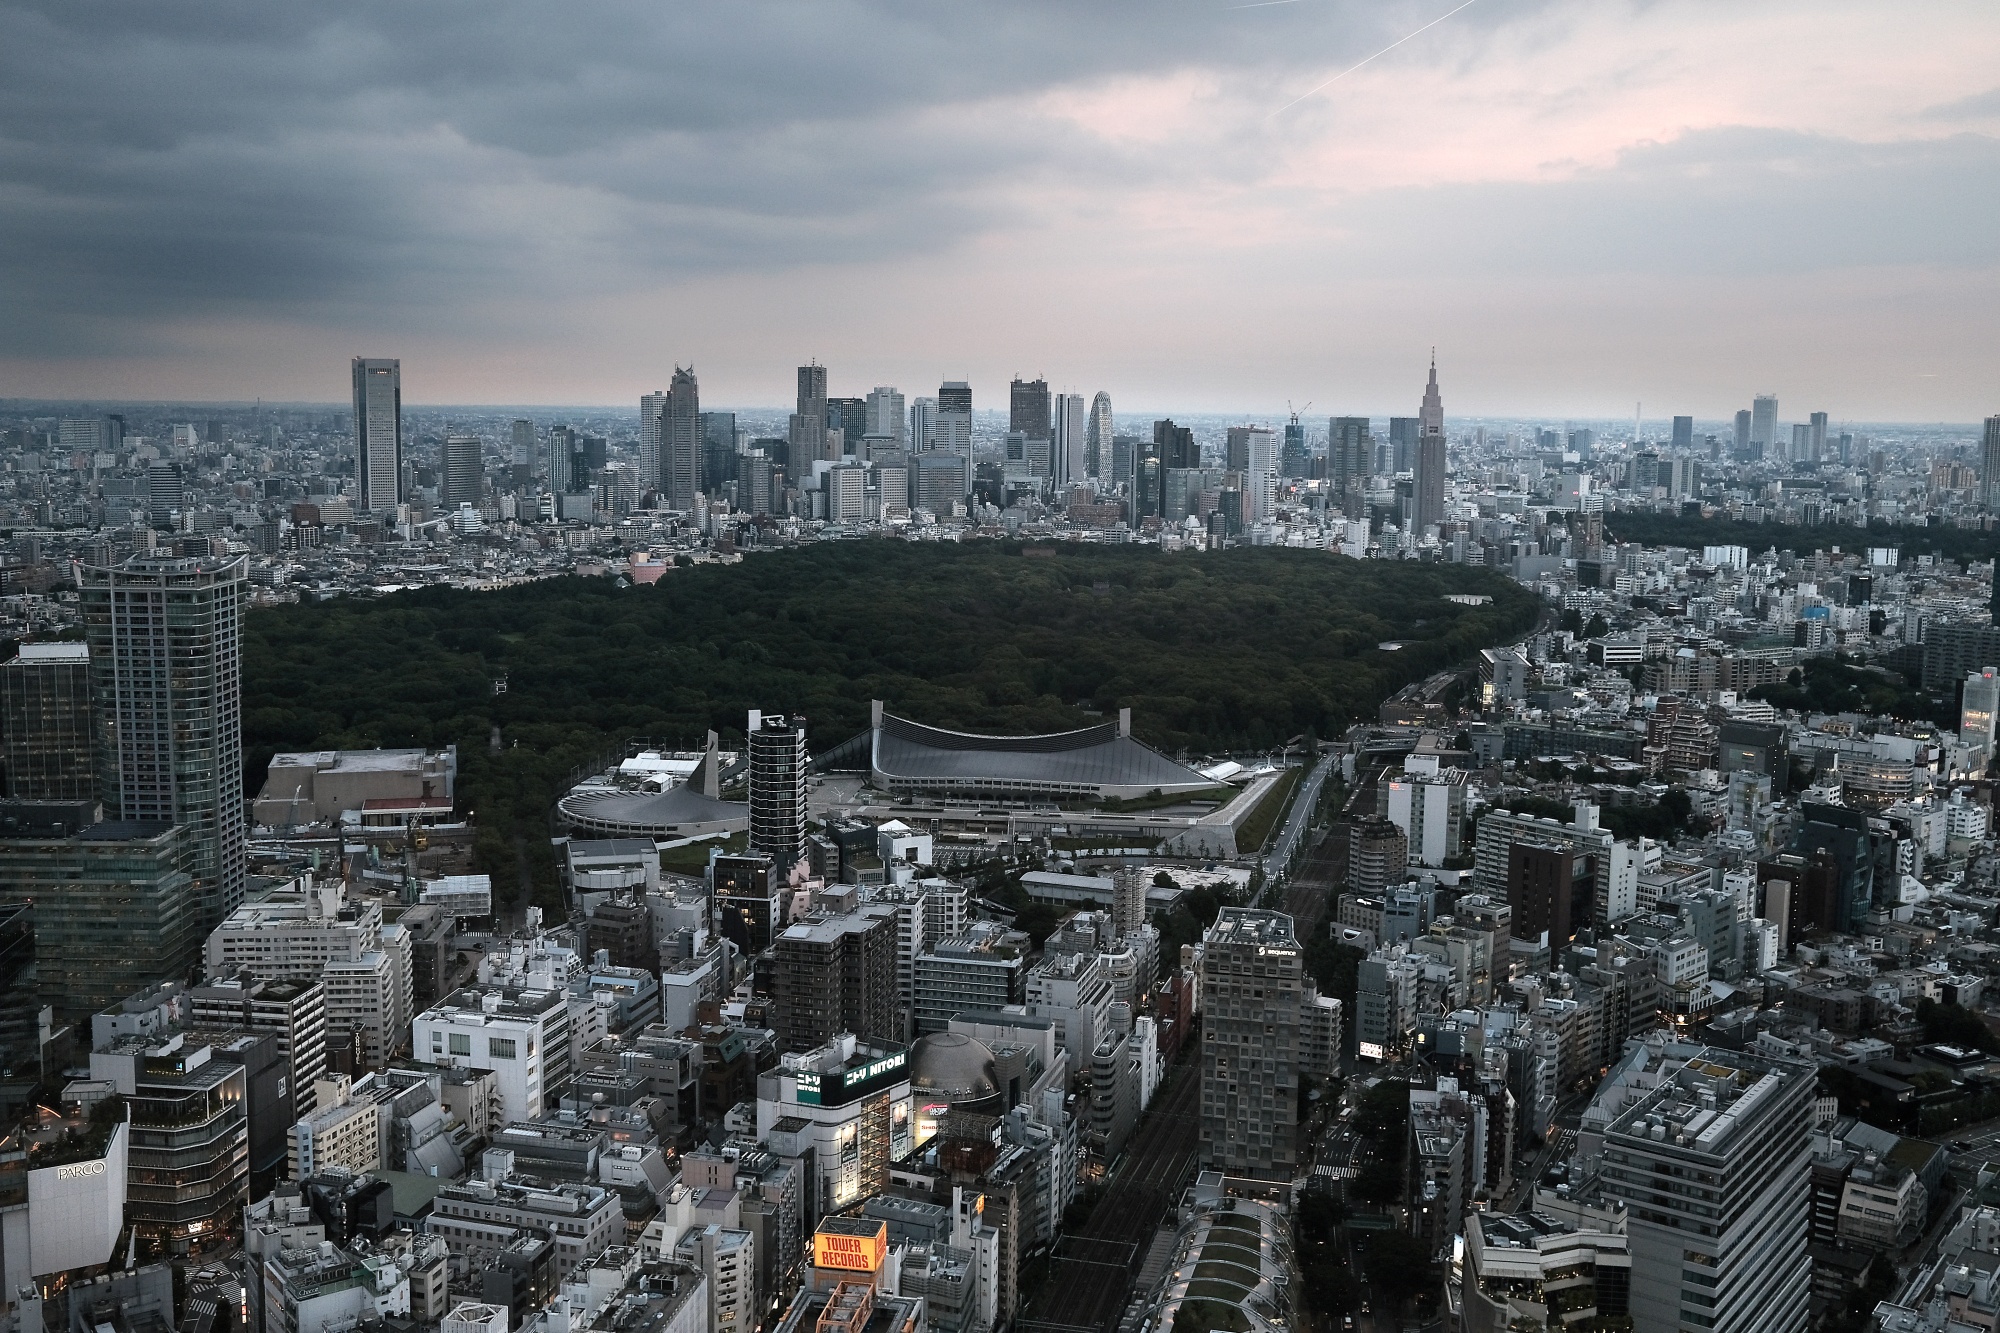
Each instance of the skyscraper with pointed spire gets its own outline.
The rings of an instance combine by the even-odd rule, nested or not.
[[[1433,351],[1429,377],[1419,414],[1419,435],[1413,469],[1412,530],[1420,536],[1429,526],[1443,522],[1446,469],[1447,465],[1442,406]]]

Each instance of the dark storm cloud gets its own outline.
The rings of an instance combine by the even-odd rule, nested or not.
[[[391,305],[448,310],[493,294],[581,293],[682,272],[859,259],[944,246],[1003,220],[988,187],[1055,168],[1115,170],[1116,164],[1068,160],[1060,129],[978,109],[1064,82],[1201,64],[1285,79],[1361,49],[1404,21],[1404,10],[1371,6],[1359,19],[1331,0],[1241,14],[1206,5],[833,3],[691,5],[470,3],[278,4],[238,0],[16,3],[0,8],[0,328],[0,350],[45,355],[99,351],[137,333],[127,321],[218,316],[342,319]]]

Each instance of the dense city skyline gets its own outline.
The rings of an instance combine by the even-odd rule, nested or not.
[[[951,16],[852,6],[779,21],[756,5],[699,17],[614,8],[591,23],[527,6],[501,24],[456,17],[188,8],[175,19],[20,5],[0,19],[9,206],[0,215],[0,381],[10,393],[78,398],[338,400],[328,368],[359,352],[426,366],[424,402],[613,401],[692,355],[711,402],[771,401],[771,370],[813,352],[869,384],[952,348],[944,373],[997,383],[1013,372],[1092,375],[1118,399],[1204,411],[1340,396],[1359,409],[1403,400],[1408,366],[1438,343],[1465,409],[1617,418],[1637,400],[1713,418],[1759,387],[1818,402],[1845,421],[1977,420],[1992,410],[1995,268],[1983,227],[2000,169],[2000,107],[1991,75],[2000,27],[1980,6],[1475,4],[1426,29],[1450,6],[1359,7],[1330,1],[1121,14],[1022,6]]]

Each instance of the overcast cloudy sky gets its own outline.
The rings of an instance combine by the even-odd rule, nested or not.
[[[817,356],[838,394],[970,376],[979,406],[999,406],[1014,371],[1137,408],[1269,412],[1290,399],[1321,411],[1412,411],[1435,344],[1451,413],[1726,415],[1762,389],[1779,392],[1785,417],[1822,407],[1839,420],[1967,420],[2000,411],[2000,7],[1987,0],[1479,0],[1351,74],[1309,90],[1449,10],[1457,0],[1287,0],[1250,6],[1159,0],[798,0],[794,3],[177,0],[10,0],[0,8],[0,396],[339,400],[353,353],[402,357],[406,397],[417,402],[628,403],[692,359],[707,403],[783,404],[795,363]]]

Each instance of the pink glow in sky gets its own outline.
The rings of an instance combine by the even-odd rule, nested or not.
[[[419,402],[629,403],[692,359],[707,403],[782,404],[805,357],[830,365],[837,394],[969,376],[981,406],[997,405],[1015,371],[1147,409],[1270,412],[1288,399],[1338,411],[1410,411],[1427,349],[1436,344],[1453,414],[1729,413],[1763,389],[1851,420],[1972,420],[2000,409],[2000,11],[1988,4],[1481,1],[1287,110],[1301,93],[1452,7],[1311,0],[1268,7],[1015,4],[936,12],[854,1],[813,7],[505,4],[443,20],[398,6],[188,6],[176,24],[137,4],[110,34],[51,0],[0,11],[0,392],[13,397],[337,400],[353,353],[402,357],[407,395]]]

